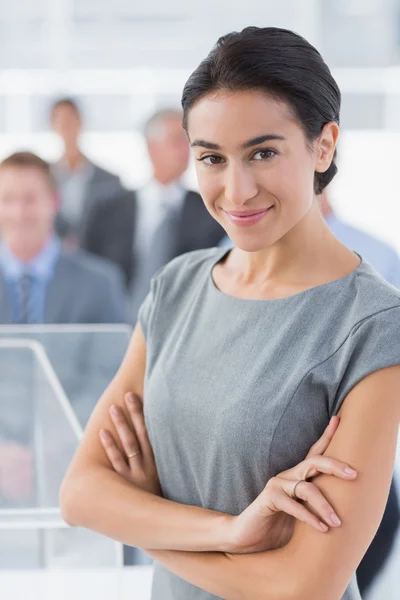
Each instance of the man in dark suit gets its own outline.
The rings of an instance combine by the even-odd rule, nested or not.
[[[51,111],[51,122],[53,130],[60,136],[64,147],[62,158],[52,166],[53,177],[56,181],[61,199],[60,209],[57,219],[57,232],[69,246],[78,246],[85,230],[86,224],[92,210],[99,204],[120,195],[124,189],[118,176],[91,162],[82,152],[79,145],[79,140],[82,130],[82,115],[77,102],[70,98],[63,98],[55,102]]]
[[[39,157],[29,152],[20,152],[7,157],[0,165],[0,323],[120,323],[125,321],[122,275],[117,266],[78,250],[67,252],[62,250],[58,239],[54,232],[54,220],[57,210],[57,196],[49,165]]]
[[[134,322],[140,305],[148,291],[150,279],[159,268],[175,257],[186,252],[218,245],[224,234],[223,230],[207,211],[199,194],[184,187],[181,178],[187,169],[189,160],[189,144],[183,129],[181,112],[176,110],[164,110],[156,113],[146,122],[144,133],[153,170],[153,177],[146,185],[134,192],[127,192],[117,199],[99,206],[91,214],[82,243],[87,250],[112,260],[121,266],[124,272],[126,285],[130,298],[130,313]]]

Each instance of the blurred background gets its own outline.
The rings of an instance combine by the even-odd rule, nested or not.
[[[372,236],[371,245],[382,242],[378,252],[389,252],[387,273],[381,273],[400,287],[400,251],[398,181],[400,166],[400,0],[246,0],[204,0],[200,2],[152,0],[142,3],[129,0],[0,0],[0,161],[15,152],[32,151],[51,164],[60,202],[55,226],[64,248],[76,250],[82,281],[96,270],[91,285],[103,302],[92,314],[78,306],[72,315],[58,301],[53,311],[29,318],[11,317],[0,303],[0,341],[2,388],[0,396],[0,442],[10,442],[10,433],[33,452],[12,460],[0,450],[0,476],[15,471],[15,464],[30,465],[35,474],[34,493],[0,492],[0,584],[3,599],[30,598],[91,598],[96,585],[96,598],[148,600],[151,568],[139,553],[129,556],[116,544],[82,532],[68,533],[57,511],[56,490],[95,402],[115,372],[125,350],[143,291],[136,298],[131,265],[124,262],[126,248],[136,247],[134,274],[139,273],[147,285],[150,271],[139,271],[140,258],[151,256],[142,236],[127,231],[127,246],[116,249],[114,244],[133,198],[142,206],[156,169],[157,153],[152,144],[152,117],[159,114],[171,126],[169,148],[179,143],[172,129],[184,82],[220,36],[248,25],[285,27],[301,34],[318,48],[334,74],[343,96],[337,177],[329,189],[329,201],[338,218]],[[82,233],[77,225],[84,215],[76,202],[67,208],[75,189],[83,199],[83,189],[93,175],[93,165],[108,172],[110,190],[89,228]],[[400,543],[398,537],[389,560],[364,597],[376,600],[400,598]],[[204,236],[164,252],[161,263],[183,251],[219,244],[224,235],[204,218]],[[177,169],[183,188],[197,190],[193,166],[183,157]],[[108,218],[118,204],[121,221],[115,221],[114,239],[99,238],[99,223]],[[54,448],[43,443],[53,431],[63,432],[65,454],[49,464]],[[108,298],[104,290],[119,279],[120,295]],[[146,224],[152,220],[159,204],[148,202]],[[80,161],[92,171],[74,177],[74,168]],[[28,423],[24,420],[35,405],[37,417]],[[74,128],[75,117],[76,139],[68,139],[68,127]],[[89,252],[98,255],[96,259],[78,254]],[[61,106],[54,103],[61,98],[69,100]],[[18,577],[22,568],[30,578]],[[18,365],[18,377],[9,365]],[[159,224],[151,223],[153,236]],[[60,297],[67,294],[61,283]],[[14,410],[10,411],[10,389]],[[68,112],[55,114],[60,107]]]
[[[204,0],[200,3],[177,0],[154,0],[145,3],[117,0],[112,2],[87,0],[16,0],[10,3],[2,0],[0,24],[0,157],[18,148],[32,147],[46,159],[56,159],[61,152],[60,143],[49,131],[49,108],[53,99],[61,95],[79,97],[85,118],[86,131],[82,141],[84,149],[93,160],[119,174],[126,185],[135,186],[144,182],[151,172],[140,131],[144,119],[155,109],[164,106],[179,106],[180,93],[187,77],[221,34],[250,24],[282,26],[299,32],[318,48],[333,71],[343,94],[340,173],[335,182],[335,202],[343,215],[391,241],[400,250],[400,241],[397,232],[398,203],[392,197],[397,185],[397,152],[400,123],[400,2],[395,0],[283,0],[279,2],[248,0],[245,4],[224,0]],[[194,176],[190,174],[191,183],[195,185]]]

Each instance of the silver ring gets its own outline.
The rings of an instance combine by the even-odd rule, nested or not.
[[[300,483],[306,480],[303,479],[299,479],[294,485],[294,486],[292,490],[291,497],[296,500],[301,500],[296,494],[296,489],[299,483]]]
[[[130,459],[138,455],[139,453],[140,455],[140,451],[139,451],[135,453],[130,455],[127,455],[127,458]]]

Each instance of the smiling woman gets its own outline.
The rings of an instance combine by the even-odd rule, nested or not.
[[[330,233],[321,215],[316,197],[337,172],[334,162],[339,120],[340,92],[321,56],[306,40],[288,30],[249,28],[223,37],[190,78],[183,93],[184,124],[195,155],[200,191],[208,211],[226,230],[236,246],[233,250],[215,249],[193,252],[172,261],[153,278],[151,291],[142,306],[132,342],[118,374],[98,404],[65,481],[61,497],[64,516],[70,523],[88,527],[145,550],[156,560],[152,600],[248,600],[361,600],[354,573],[377,529],[388,496],[400,416],[400,294],[382,280],[366,262],[343,245]],[[140,399],[124,402],[127,392],[134,392]]]

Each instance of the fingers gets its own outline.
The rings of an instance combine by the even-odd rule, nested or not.
[[[136,434],[129,425],[123,411],[119,406],[113,405],[110,409],[110,415],[125,453],[128,459],[135,460],[141,459],[139,455],[141,451]]]
[[[301,500],[306,501],[320,519],[321,520],[331,527],[339,527],[341,523],[340,519],[331,505],[325,498],[317,486],[310,482],[302,481],[296,485],[296,497]]]
[[[303,505],[291,498],[285,493],[282,490],[282,494],[276,497],[275,504],[279,510],[284,512],[292,516],[296,519],[309,525],[319,532],[326,532],[330,529],[322,520],[308,510]]]
[[[298,477],[298,479],[307,479],[315,476],[320,473],[336,476],[341,479],[352,480],[356,478],[357,472],[346,463],[342,461],[324,456],[314,455],[305,460],[292,470]]]
[[[341,419],[337,416],[331,417],[331,419],[323,434],[315,444],[311,448],[307,456],[307,458],[315,454],[319,455],[324,453],[328,447],[338,427]]]
[[[103,428],[100,432],[100,438],[101,442],[109,460],[114,470],[122,476],[129,479],[130,470],[120,450],[116,444],[112,434],[108,431]]]
[[[273,503],[273,510],[278,511],[282,511],[311,526],[318,531],[323,532],[327,532],[330,527],[336,528],[341,526],[341,522],[332,505],[325,498],[322,493],[315,484],[306,481],[302,481],[296,485],[296,498],[308,503],[309,508],[301,504],[292,497],[294,482],[276,477],[268,482],[268,503]]]
[[[141,451],[145,460],[149,459],[153,460],[153,453],[144,419],[143,406],[141,400],[136,396],[129,392],[125,397],[125,401],[137,438]]]

